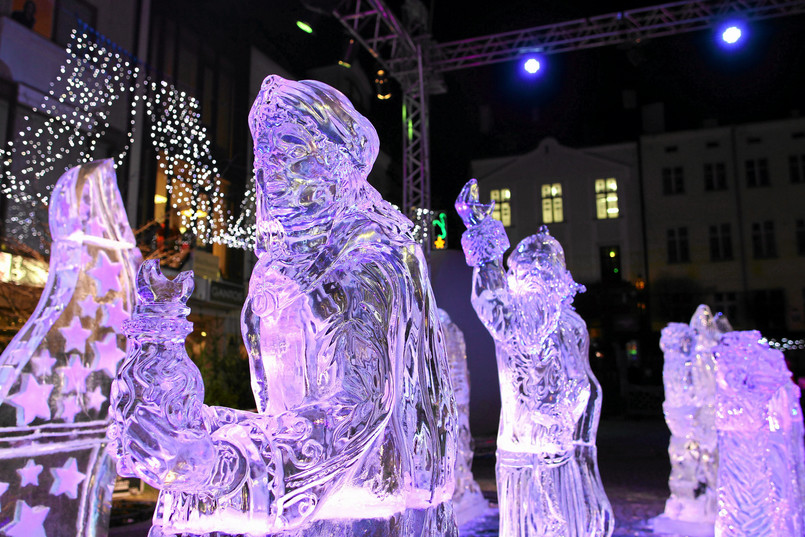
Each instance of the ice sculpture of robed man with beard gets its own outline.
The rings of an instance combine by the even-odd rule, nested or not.
[[[338,91],[316,81],[293,82],[271,75],[265,79],[248,119],[254,140],[257,196],[257,258],[242,315],[242,330],[249,355],[257,413],[201,405],[199,394],[177,393],[175,370],[169,384],[159,370],[170,360],[148,359],[150,341],[141,340],[137,313],[128,329],[134,349],[116,384],[118,464],[121,474],[135,474],[162,490],[151,536],[220,533],[283,536],[395,536],[402,537],[457,536],[451,501],[456,444],[455,431],[456,412],[442,337],[421,248],[410,237],[411,224],[365,181],[380,146],[374,128]],[[185,377],[195,375],[191,363]]]
[[[493,206],[480,203],[475,179],[465,185],[456,202],[456,208],[467,228],[462,237],[462,245],[468,264],[474,267],[471,303],[495,341],[501,392],[501,413],[497,444],[496,476],[500,509],[500,537],[607,537],[615,529],[612,511],[599,477],[595,439],[600,413],[600,386],[591,371],[588,359],[589,340],[585,322],[572,308],[573,296],[584,287],[575,283],[565,264],[563,248],[545,229],[520,241],[508,259],[509,271],[504,271],[502,257],[510,245],[502,224],[490,216]]]

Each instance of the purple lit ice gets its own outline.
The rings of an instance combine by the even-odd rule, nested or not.
[[[770,348],[757,331],[743,331],[726,334],[714,350],[717,364],[716,416],[715,421],[718,438],[719,461],[718,474],[718,512],[715,529],[716,537],[747,537],[798,536],[805,534],[803,503],[805,496],[805,459],[803,440],[803,420],[800,403],[800,389],[792,380],[781,351]]]
[[[125,356],[125,338],[118,334],[119,321],[129,316],[134,302],[134,277],[140,259],[119,192],[112,159],[77,166],[64,174],[56,184],[49,206],[49,220],[52,242],[48,280],[33,315],[7,346],[0,360],[0,534],[23,537],[77,535],[100,537],[107,535],[112,489],[115,477],[113,463],[105,448],[110,388],[119,363]]]
[[[446,311],[438,309],[439,316],[445,339],[452,383],[458,412],[457,432],[458,448],[455,472],[455,489],[453,495],[453,504],[458,526],[489,513],[489,503],[484,499],[481,490],[472,473],[473,451],[472,437],[469,423],[470,379],[467,363],[465,339],[461,330],[450,318]]]
[[[679,532],[705,536],[712,535],[717,509],[717,491],[718,453],[715,423],[716,385],[716,364],[713,351],[723,334],[732,330],[728,322],[721,314],[714,316],[706,305],[699,305],[689,324],[671,323],[662,330],[660,346],[664,353],[663,375],[665,398],[663,409],[671,435],[668,451],[671,464],[669,487],[671,494],[667,501],[664,514],[653,520],[654,528],[659,531]]]
[[[192,291],[192,275],[187,272],[168,282],[153,263],[144,264],[139,276],[139,305],[125,330],[133,345],[113,389],[116,425],[110,433],[116,443],[120,473],[139,476],[161,491],[150,536],[227,534],[336,537],[366,535],[401,537],[458,536],[452,506],[456,452],[456,411],[443,338],[422,252],[411,236],[412,225],[365,181],[379,149],[375,129],[338,91],[316,81],[293,82],[271,75],[266,78],[248,119],[254,139],[257,201],[257,261],[241,317],[245,345],[249,355],[257,413],[204,405],[202,378],[184,350],[184,338],[190,330],[185,302]]]
[[[503,225],[490,217],[492,206],[479,203],[477,183],[471,179],[456,200],[456,209],[468,228],[462,236],[462,245],[469,265],[474,267],[472,305],[495,341],[502,403],[497,446],[497,476],[501,537],[559,537],[610,536],[614,529],[613,513],[599,477],[595,439],[600,413],[601,389],[589,366],[588,355],[589,338],[585,323],[572,307],[573,296],[584,287],[576,284],[566,267],[562,247],[544,228],[521,242],[508,259],[509,271],[504,270],[502,258],[509,244]]]

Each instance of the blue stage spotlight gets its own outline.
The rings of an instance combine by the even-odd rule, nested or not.
[[[537,75],[540,71],[542,66],[540,59],[534,56],[530,56],[525,58],[522,65],[525,72],[530,75]]]
[[[736,48],[742,45],[746,41],[747,33],[747,27],[744,21],[736,20],[729,20],[718,26],[717,33],[719,43],[724,47],[729,48]]]

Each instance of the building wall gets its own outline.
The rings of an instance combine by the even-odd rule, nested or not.
[[[805,218],[802,201],[805,197],[805,176],[797,183],[792,182],[788,159],[793,156],[799,164],[805,152],[805,119],[790,119],[779,121],[643,136],[641,140],[642,166],[645,193],[646,223],[653,325],[657,329],[669,321],[685,321],[685,313],[701,301],[728,311],[731,322],[738,328],[758,328],[765,331],[802,331],[805,327],[802,317],[805,258],[797,249],[797,221]],[[732,256],[720,261],[711,250],[711,226],[730,226]],[[669,230],[687,229],[689,258],[674,260],[669,251]],[[706,189],[705,165],[717,163],[724,165],[725,189]],[[765,240],[767,221],[773,228],[774,251],[755,253],[753,226],[758,226]],[[668,192],[662,169],[682,169],[683,192]],[[755,162],[755,186],[751,186],[747,161]],[[758,159],[766,159],[767,180],[762,179]]]
[[[568,267],[578,282],[600,282],[602,271],[600,260],[601,248],[618,246],[621,262],[620,279],[633,280],[643,275],[641,247],[639,186],[636,173],[636,144],[628,144],[581,150],[564,147],[552,139],[545,139],[534,151],[513,160],[497,159],[473,162],[472,169],[479,182],[482,200],[489,201],[491,189],[511,189],[512,225],[506,229],[513,247],[522,239],[537,232],[543,223],[541,185],[560,183],[563,191],[564,221],[547,224],[550,232],[563,244]],[[618,187],[618,217],[602,220],[596,217],[595,181],[615,177]]]

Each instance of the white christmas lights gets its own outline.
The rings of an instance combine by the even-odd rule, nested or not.
[[[89,27],[85,26],[72,32],[65,62],[40,106],[34,109],[35,114],[23,117],[24,126],[5,148],[0,148],[0,192],[16,202],[9,215],[11,234],[21,241],[42,235],[32,224],[39,218],[37,212],[46,207],[56,178],[68,168],[92,159],[97,144],[109,127],[110,110],[115,102],[127,93],[131,95],[127,141],[115,159],[116,167],[122,164],[133,144],[139,103],[144,100],[150,125],[150,139],[156,153],[159,166],[166,176],[166,189],[171,208],[179,214],[182,228],[191,232],[203,243],[220,243],[231,247],[252,248],[254,240],[254,190],[250,183],[237,219],[229,214],[224,204],[217,164],[211,153],[207,130],[201,123],[199,103],[195,98],[165,82],[156,82],[144,75],[138,60]]]

